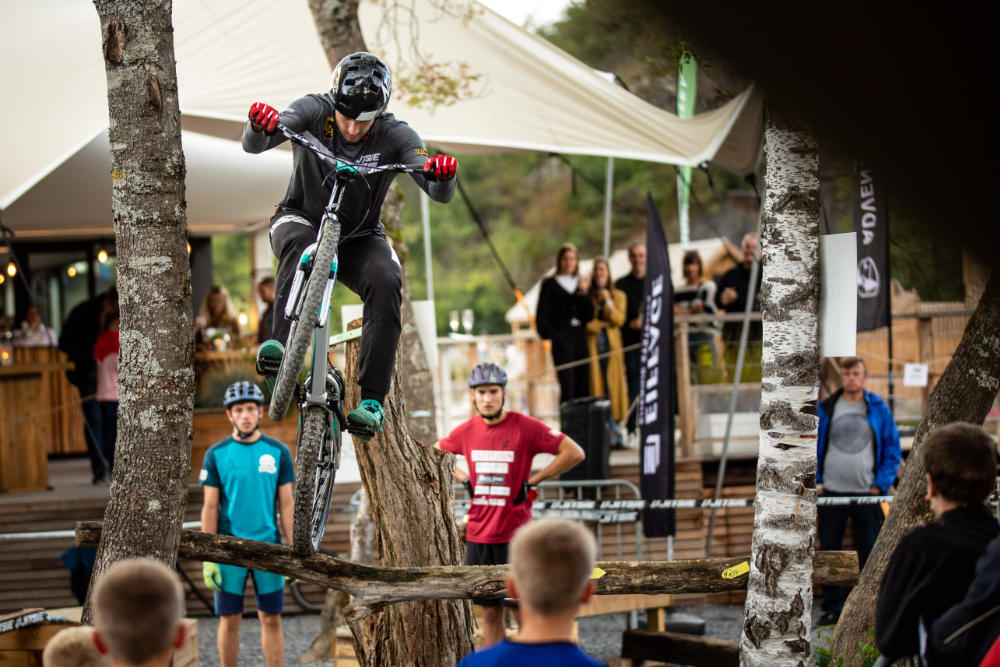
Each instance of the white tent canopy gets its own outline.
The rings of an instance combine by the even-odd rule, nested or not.
[[[389,108],[415,128],[427,142],[454,152],[489,149],[520,149],[621,157],[690,165],[714,159],[736,170],[748,168],[756,154],[760,116],[759,96],[748,90],[720,109],[685,121],[645,103],[546,42],[485,9],[466,21],[439,12],[426,0],[413,1],[419,24],[416,49],[438,61],[467,62],[471,71],[483,74],[481,95],[432,111],[410,107],[395,97]],[[238,144],[202,136],[238,140],[249,104],[258,99],[281,107],[305,93],[325,91],[330,72],[306,0],[275,3],[262,0],[175,0],[173,20],[184,146],[188,167],[188,219],[193,233],[235,230],[263,220],[284,191],[290,164],[288,152],[276,151],[264,156],[243,154]],[[7,65],[0,72],[0,83],[8,103],[0,106],[0,142],[5,158],[0,164],[0,203],[4,223],[26,237],[111,232],[110,162],[106,152],[107,102],[99,23],[93,4],[80,0],[0,0],[4,19],[0,27],[0,54]],[[377,50],[380,4],[363,0],[359,14],[369,47]],[[385,52],[391,67],[400,58],[386,43]]]

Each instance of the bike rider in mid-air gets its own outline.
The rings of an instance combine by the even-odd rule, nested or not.
[[[242,141],[245,152],[260,153],[282,143],[287,137],[276,130],[278,122],[296,132],[310,132],[337,156],[363,166],[392,163],[417,164],[424,161],[423,174],[411,174],[417,184],[435,201],[448,203],[454,195],[457,160],[444,154],[429,158],[416,131],[386,111],[392,89],[389,67],[372,53],[358,52],[343,58],[332,73],[329,93],[305,95],[281,112],[259,101],[252,105]],[[384,418],[383,404],[389,389],[401,327],[401,267],[380,223],[380,210],[395,173],[375,172],[347,183],[339,211],[341,227],[338,279],[362,298],[364,327],[360,353],[361,404],[347,415],[349,429],[364,437],[382,429]],[[269,222],[270,244],[279,261],[272,333],[258,350],[257,371],[272,385],[281,361],[291,322],[284,315],[289,289],[302,251],[317,240],[318,227],[332,190],[332,170],[308,149],[293,143],[293,170],[286,193]]]

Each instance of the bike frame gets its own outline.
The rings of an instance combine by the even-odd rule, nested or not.
[[[366,173],[362,175],[354,165],[337,157],[307,132],[297,133],[278,123],[278,129],[293,142],[308,148],[321,160],[334,168],[334,177],[330,198],[321,219],[316,242],[307,247],[300,258],[299,266],[290,289],[285,312],[286,317],[292,320],[292,328],[289,332],[289,341],[297,327],[309,324],[308,316],[301,311],[309,264],[313,253],[326,233],[337,234],[339,246],[340,227],[339,214],[345,184],[352,178],[382,171],[405,173],[422,172],[422,165],[389,164],[385,165],[364,165]],[[318,313],[313,324],[312,376],[310,385],[306,387],[305,404],[327,406],[326,376],[329,369],[329,314],[338,266],[339,251],[334,256]],[[322,270],[313,265],[312,271]]]

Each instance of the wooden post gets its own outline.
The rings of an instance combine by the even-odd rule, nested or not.
[[[691,388],[691,375],[690,360],[688,352],[688,332],[689,326],[686,321],[678,321],[674,330],[675,339],[675,361],[677,381],[678,416],[681,439],[681,452],[684,457],[693,456],[694,430],[693,398]]]
[[[382,566],[405,567],[436,565],[456,565],[464,561],[464,548],[454,520],[454,456],[417,441],[407,431],[406,411],[399,372],[399,353],[389,394],[386,398],[384,430],[369,441],[353,440],[364,489],[369,501],[374,525],[375,563]],[[472,607],[466,602],[436,600],[405,603],[388,607],[361,621],[351,623],[357,655],[363,665],[435,665],[454,664],[472,650]],[[360,403],[359,370],[360,340],[354,339],[347,344],[345,377],[348,410]],[[360,320],[355,320],[348,328],[360,327]]]

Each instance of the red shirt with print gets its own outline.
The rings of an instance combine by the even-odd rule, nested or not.
[[[515,506],[513,502],[523,485],[530,477],[532,459],[539,453],[556,454],[560,443],[565,436],[536,419],[517,412],[509,412],[499,424],[489,425],[478,415],[456,427],[450,434],[438,443],[441,449],[466,456],[474,492],[470,507],[466,541],[478,543],[497,544],[509,542],[516,529],[531,519],[530,508],[524,503]]]

